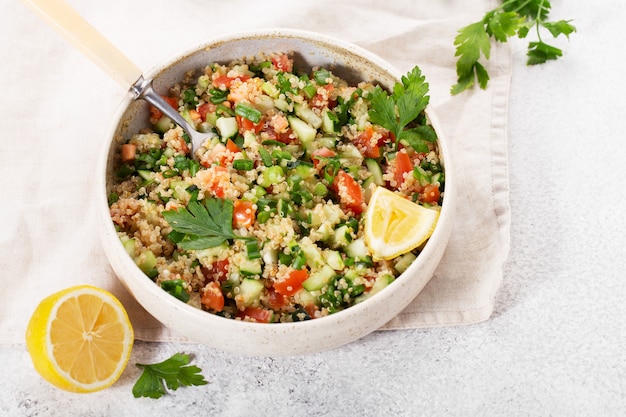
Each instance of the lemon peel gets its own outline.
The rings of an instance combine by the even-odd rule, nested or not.
[[[392,259],[409,252],[423,244],[433,233],[440,213],[437,208],[427,208],[411,201],[383,187],[377,187],[372,194],[364,218],[364,235],[365,241],[372,254],[374,261]]]
[[[134,335],[131,323],[123,306],[115,296],[106,290],[89,285],[81,285],[68,288],[51,295],[42,300],[33,313],[29,321],[26,332],[26,342],[34,367],[43,378],[57,387],[68,391],[84,393],[98,391],[110,386],[119,379],[129,360],[134,340]]]

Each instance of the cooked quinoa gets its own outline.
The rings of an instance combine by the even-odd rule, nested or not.
[[[373,189],[381,185],[419,204],[436,208],[441,204],[444,192],[444,175],[434,134],[422,112],[416,121],[432,131],[432,137],[412,143],[398,142],[390,131],[370,121],[371,95],[376,86],[366,82],[351,86],[327,68],[294,68],[290,55],[281,53],[224,64],[211,63],[181,84],[172,87],[167,101],[198,130],[218,133],[191,154],[189,140],[184,131],[156,109],[151,108],[149,129],[137,133],[120,146],[116,161],[116,177],[109,185],[110,213],[124,247],[148,278],[182,301],[206,311],[229,318],[262,322],[289,322],[318,318],[345,309],[375,294],[402,273],[419,254],[419,248],[392,260],[374,261],[363,237],[362,217]]]

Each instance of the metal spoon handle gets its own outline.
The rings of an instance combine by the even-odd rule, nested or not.
[[[163,114],[171,119],[175,123],[183,128],[187,132],[191,134],[195,133],[195,129],[169,104],[153,89],[151,80],[145,80],[141,75],[138,80],[131,86],[130,90],[136,98],[141,98],[158,108]]]
[[[127,89],[137,81],[143,72],[84,19],[70,6],[63,0],[21,0],[45,21],[59,32],[72,44],[107,73],[122,86]]]

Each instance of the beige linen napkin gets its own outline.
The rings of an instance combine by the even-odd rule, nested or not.
[[[470,91],[454,97],[446,92],[456,81],[453,39],[458,29],[468,22],[459,19],[421,21],[413,30],[394,37],[362,45],[384,57],[402,71],[408,71],[416,62],[420,65],[431,86],[431,103],[440,119],[446,136],[450,141],[458,181],[457,187],[460,194],[452,236],[443,258],[432,279],[414,301],[382,329],[392,329],[476,323],[485,320],[491,315],[495,296],[502,280],[503,268],[509,251],[510,231],[510,217],[506,125],[509,87],[511,71],[511,58],[508,47],[501,44],[493,45],[488,68],[491,79],[487,91]]]
[[[71,285],[90,283],[110,290],[119,297],[128,310],[137,339],[152,341],[186,340],[170,329],[164,328],[133,299],[114,276],[99,241],[93,187],[96,163],[102,149],[100,141],[124,92],[52,32],[38,28],[42,23],[16,2],[0,4],[0,13],[11,17],[1,29],[3,38],[16,40],[0,44],[0,56],[7,58],[0,86],[8,99],[0,102],[0,114],[10,138],[3,138],[0,148],[0,186],[6,198],[0,206],[0,219],[4,220],[0,233],[0,342],[10,343],[23,342],[27,321],[38,302],[48,294]],[[497,1],[431,0],[400,0],[388,3],[378,0],[319,1],[301,2],[281,1],[251,2],[232,0],[211,11],[211,25],[186,24],[189,45],[218,34],[268,27],[288,27],[316,31],[358,44],[382,56],[404,73],[419,64],[431,86],[431,104],[441,119],[454,156],[461,196],[450,244],[432,280],[414,302],[382,329],[395,329],[475,323],[490,317],[509,246],[509,224],[506,117],[511,62],[506,46],[494,45],[488,68],[492,79],[488,91],[474,91],[453,97],[448,92],[455,79],[453,38],[460,27],[480,18]],[[81,11],[100,17],[100,26],[120,45],[126,38],[140,40],[143,33],[140,28],[119,29],[116,15],[130,15],[142,7],[142,1],[111,5],[110,18],[105,18],[97,3],[75,0]],[[197,2],[181,1],[181,15],[171,19],[201,23]],[[138,45],[127,54],[155,65],[154,52]],[[144,18],[166,6],[169,0],[151,0],[152,7],[142,11]],[[162,40],[182,38],[174,23],[163,29]],[[180,51],[181,46],[174,41],[160,45],[172,55]],[[236,10],[240,19],[233,24],[229,16]],[[267,15],[262,9],[271,2],[273,13]],[[19,148],[9,141],[19,139],[23,146]],[[156,44],[148,35],[145,43]],[[30,88],[23,87],[27,78]]]

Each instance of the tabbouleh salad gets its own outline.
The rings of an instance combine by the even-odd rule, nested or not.
[[[305,72],[299,71],[288,53],[248,58],[225,65],[213,63],[169,90],[167,101],[198,130],[218,132],[192,155],[188,136],[155,108],[150,109],[150,128],[135,134],[119,147],[114,184],[109,184],[110,214],[125,249],[148,278],[185,303],[228,318],[261,322],[288,322],[315,319],[344,309],[375,294],[402,273],[418,256],[420,247],[392,259],[376,259],[364,242],[362,217],[373,189],[379,185],[424,206],[438,208],[442,202],[445,181],[434,132],[423,111],[428,101],[428,87],[416,66],[391,93],[364,81],[353,87],[335,75],[330,68],[315,67]]]

